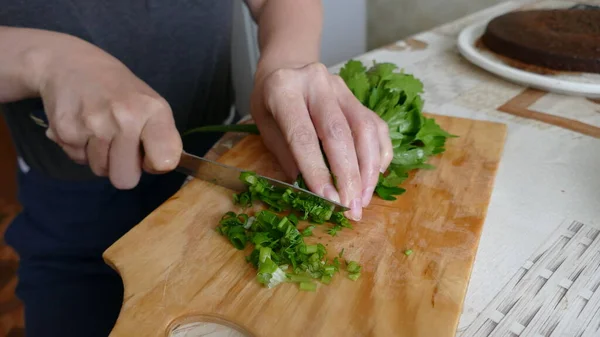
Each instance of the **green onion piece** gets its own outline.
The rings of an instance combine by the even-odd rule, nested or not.
[[[304,237],[308,237],[313,235],[313,231],[315,227],[314,225],[310,225],[302,231],[302,236]]]
[[[338,231],[342,229],[342,226],[338,225],[333,226],[335,227],[330,228],[327,232],[332,236],[336,236]]]
[[[332,280],[332,276],[328,275],[323,275],[321,278],[321,282],[325,284],[330,284]]]
[[[361,275],[360,272],[356,272],[358,273],[350,273],[348,274],[348,278],[354,281],[356,281],[360,276]]]
[[[276,223],[280,222],[276,214],[268,211],[261,211],[256,217],[258,220],[264,223],[268,224],[272,226],[275,226],[275,222]]]
[[[255,217],[249,217],[246,221],[244,225],[243,224],[244,229],[250,229],[255,220],[256,220]]]
[[[244,224],[248,221],[249,217],[247,214],[242,213],[238,215],[237,216],[238,220],[243,224]]]
[[[325,246],[320,243],[318,243],[317,246],[317,251],[319,255],[320,258],[322,258],[327,255],[327,251],[325,247]]]
[[[350,261],[347,266],[347,271],[350,273],[356,273],[360,272],[361,268],[361,267],[358,263],[354,261]]]
[[[271,241],[271,240],[268,233],[264,232],[258,232],[254,234],[251,239],[251,242],[257,246],[261,246],[265,245]]]
[[[316,291],[317,285],[316,283],[312,282],[301,282],[299,285],[300,290],[305,291]]]
[[[240,180],[251,186],[257,185],[258,179],[254,173],[252,172],[242,172],[240,176]]]
[[[277,264],[272,261],[271,256],[271,249],[268,247],[260,247],[258,265],[257,280],[261,283],[271,287],[281,282],[285,279],[285,274],[278,268]],[[272,282],[272,278],[277,275],[275,282]],[[281,275],[283,273],[282,277]]]
[[[230,211],[226,213],[222,216],[221,221],[226,220],[228,219],[237,217],[236,213],[231,211]]]
[[[338,257],[337,257],[335,258],[334,258],[333,262],[333,266],[335,266],[335,268],[339,270],[341,264]]]
[[[186,136],[190,134],[202,132],[237,132],[254,134],[258,135],[259,133],[258,127],[254,124],[236,124],[234,125],[213,125],[205,126],[194,128],[184,132],[182,136]]]
[[[252,195],[248,192],[243,192],[238,194],[234,194],[233,199],[234,204],[238,204],[242,206],[243,207],[248,207],[252,205],[253,200]]]
[[[259,263],[265,263],[267,260],[268,258],[270,261],[271,252],[272,252],[271,248],[267,247],[260,247],[259,250]]]
[[[331,218],[331,222],[345,228],[352,228],[352,227],[348,219],[344,216],[342,212],[336,212],[338,213],[334,213]]]
[[[298,224],[298,219],[296,215],[292,213],[287,216],[288,220],[296,227]]]
[[[317,252],[318,248],[318,246],[316,245],[304,245],[300,247],[300,249],[301,253],[306,254],[313,254]]]
[[[305,282],[312,282],[312,278],[308,276],[304,275],[292,274],[287,274],[287,276],[290,282],[294,282],[298,283]]]
[[[247,238],[244,227],[232,227],[227,234],[227,235],[233,246],[239,250],[243,250],[245,247],[247,242]]]
[[[413,252],[413,250],[409,249],[408,249],[403,253],[407,256],[410,256]]]
[[[332,265],[328,265],[323,268],[323,271],[325,275],[332,276],[336,271],[336,267]]]
[[[277,227],[280,231],[286,231],[284,230],[288,227],[286,226],[289,222],[289,221],[287,217],[283,217],[278,224]]]

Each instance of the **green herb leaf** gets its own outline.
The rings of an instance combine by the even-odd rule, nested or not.
[[[317,284],[313,282],[301,282],[299,286],[300,290],[305,291],[312,291],[312,292],[316,291],[317,287]]]
[[[350,273],[356,273],[360,272],[361,268],[361,267],[357,262],[353,261],[349,261],[347,267],[347,271]]]
[[[355,281],[360,277],[361,273],[359,272],[357,273],[350,273],[348,274],[348,278],[354,281]]]
[[[313,230],[315,227],[316,226],[312,225],[304,229],[301,233],[303,237],[308,237],[313,235]]]
[[[412,75],[401,72],[396,72],[397,66],[391,63],[375,63],[367,70],[360,61],[352,60],[346,63],[339,73],[342,78],[361,103],[375,112],[388,124],[390,136],[394,149],[393,160],[386,175],[382,174],[374,192],[383,200],[395,200],[397,196],[404,193],[405,189],[399,187],[408,177],[410,171],[418,169],[430,169],[434,167],[426,163],[431,156],[439,154],[445,151],[445,143],[448,138],[455,137],[439,127],[433,119],[424,117],[422,110],[424,102],[420,95],[423,91],[423,83]]]
[[[259,130],[255,124],[236,124],[232,125],[218,125],[204,126],[191,129],[183,133],[183,136],[185,136],[196,133],[215,132],[235,132],[255,134],[259,135]]]
[[[369,91],[370,87],[369,80],[366,74],[366,69],[360,61],[349,60],[340,71],[339,75],[342,77],[350,90],[357,97],[359,101],[364,104],[367,98]]]
[[[331,228],[327,230],[328,234],[330,234],[332,236],[336,236],[337,234],[343,227],[339,225],[336,225]]]

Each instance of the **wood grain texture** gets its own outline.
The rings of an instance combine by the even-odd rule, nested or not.
[[[324,233],[325,225],[318,228],[313,239],[326,244],[332,256],[345,247],[345,258],[359,261],[364,266],[361,278],[354,282],[338,273],[330,285],[321,285],[316,293],[299,291],[294,284],[285,284],[273,289],[262,289],[255,280],[255,270],[243,259],[249,252],[236,251],[228,241],[213,230],[224,212],[238,209],[231,204],[232,192],[204,181],[193,180],[105,252],[104,259],[121,274],[125,285],[125,298],[122,310],[111,336],[165,336],[169,326],[192,315],[210,315],[244,328],[252,335],[260,337],[283,336],[376,336],[439,337],[454,336],[477,248],[506,134],[505,125],[450,117],[435,116],[441,126],[460,137],[449,141],[446,153],[432,160],[436,170],[418,172],[404,185],[409,191],[393,203],[376,198],[364,212],[363,220],[334,238]],[[282,172],[257,136],[248,136],[218,160],[225,163],[282,179]],[[403,252],[410,248],[415,252],[407,257]]]

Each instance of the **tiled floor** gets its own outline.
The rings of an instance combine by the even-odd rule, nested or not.
[[[0,336],[13,337],[20,337],[24,336],[24,324],[23,309],[21,304],[14,294],[14,290],[17,283],[16,275],[16,271],[18,263],[18,258],[14,251],[4,243],[3,235],[9,222],[12,218],[19,210],[19,206],[16,200],[16,182],[15,178],[16,166],[16,156],[5,125],[4,120],[0,114]]]

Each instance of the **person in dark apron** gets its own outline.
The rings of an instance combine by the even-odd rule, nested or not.
[[[5,240],[20,256],[18,296],[24,303],[26,332],[29,337],[108,336],[117,318],[123,301],[123,286],[119,275],[103,261],[101,253],[179,189],[186,177],[174,171],[182,149],[202,156],[217,140],[218,133],[180,138],[180,133],[196,126],[222,124],[231,119],[233,96],[230,68],[232,1],[192,0],[166,1],[152,0],[78,1],[4,0],[0,6],[0,103],[19,156],[19,198],[23,209],[6,231]],[[369,203],[379,172],[390,164],[392,151],[386,124],[371,111],[362,106],[338,77],[332,75],[318,62],[322,17],[320,0],[249,0],[245,1],[258,25],[261,50],[251,105],[252,114],[267,145],[290,178],[301,172],[311,190],[351,206],[348,216],[359,220],[363,206]],[[339,185],[335,188],[320,152],[319,138]]]

